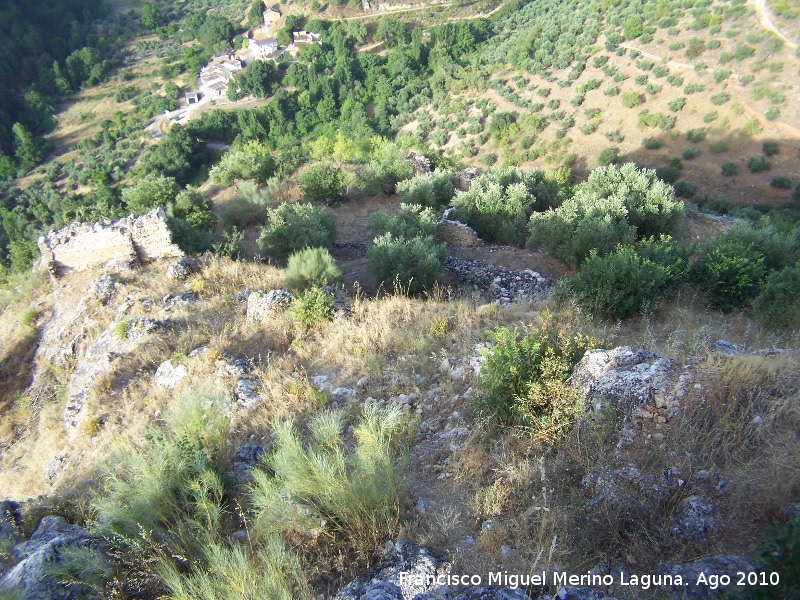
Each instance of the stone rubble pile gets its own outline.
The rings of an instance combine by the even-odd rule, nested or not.
[[[506,305],[516,302],[528,302],[550,293],[552,286],[552,282],[533,270],[527,269],[519,271],[497,266],[478,260],[467,260],[450,256],[445,260],[443,267],[455,276],[460,282],[472,285],[474,289],[486,294],[489,300],[498,302],[502,305]]]

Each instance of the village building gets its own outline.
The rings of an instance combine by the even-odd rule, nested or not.
[[[293,45],[306,45],[320,42],[320,37],[321,37],[319,33],[302,31],[296,31],[292,33]]]
[[[273,8],[268,8],[263,11],[264,27],[269,28],[273,26],[277,23],[281,16],[280,12]]]
[[[224,56],[214,57],[206,66],[201,69],[199,84],[199,89],[200,93],[213,98],[217,98],[227,94],[228,84],[232,79],[234,74],[242,70],[243,66],[241,61],[232,55],[222,55]]]
[[[267,59],[272,54],[278,50],[278,44],[276,39],[257,40],[250,38],[248,41],[248,49],[253,59],[260,60]]]

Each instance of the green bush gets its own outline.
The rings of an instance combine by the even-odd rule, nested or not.
[[[647,149],[654,150],[662,147],[663,143],[659,138],[651,137],[647,137],[642,140],[642,146]]]
[[[704,114],[703,118],[703,122],[705,123],[709,123],[713,122],[718,119],[718,115],[717,111],[709,111],[708,113]]]
[[[311,202],[334,204],[344,201],[346,197],[345,172],[340,168],[328,163],[319,163],[308,168],[299,178],[300,184],[306,199]]]
[[[210,170],[209,175],[213,182],[225,186],[230,186],[234,180],[251,180],[260,183],[265,183],[274,174],[275,165],[269,148],[254,141],[250,141],[239,148],[232,149],[225,154],[220,162]]]
[[[793,264],[800,259],[800,231],[788,233],[780,231],[766,220],[762,220],[754,224],[748,222],[735,224],[726,231],[722,237],[728,240],[733,240],[745,246],[751,246],[764,257],[764,266],[769,271],[780,270]]]
[[[268,209],[267,224],[262,230],[258,240],[258,246],[265,255],[276,256],[287,256],[293,252],[309,247],[327,247],[334,241],[336,231],[334,220],[329,209],[315,206],[311,204],[285,204],[275,208]]]
[[[776,155],[780,153],[780,146],[778,142],[773,140],[769,140],[762,143],[762,151],[765,156],[770,157]]]
[[[658,179],[666,183],[671,184],[678,180],[680,176],[680,171],[672,166],[668,166],[666,167],[662,167],[656,168],[656,175]]]
[[[622,105],[626,108],[633,108],[639,105],[641,102],[639,94],[635,92],[628,92],[621,95]]]
[[[792,267],[774,271],[768,275],[753,303],[754,313],[758,319],[771,327],[791,329],[800,329],[800,263]]]
[[[616,163],[619,157],[619,152],[617,148],[606,148],[599,153],[598,157],[598,161],[601,166],[607,166]]]
[[[706,134],[704,129],[689,129],[686,134],[687,140],[693,143],[698,143],[705,140]]]
[[[286,285],[293,289],[304,289],[329,285],[334,286],[341,281],[343,274],[335,260],[327,249],[319,247],[315,248],[306,248],[290,255],[285,274]]]
[[[413,168],[405,156],[405,152],[393,144],[388,144],[374,153],[374,158],[363,169],[359,175],[359,184],[365,192],[373,195],[378,194],[390,194],[395,192],[397,183],[413,177]]]
[[[673,112],[677,112],[682,110],[686,103],[686,98],[679,98],[674,100],[673,100],[668,103],[668,108]]]
[[[738,174],[738,167],[735,163],[731,162],[727,162],[722,164],[721,169],[721,174],[725,176],[734,176]]]
[[[596,317],[624,318],[638,312],[649,312],[657,308],[659,302],[675,292],[688,278],[688,266],[687,253],[667,237],[658,242],[648,242],[639,253],[631,246],[619,246],[610,254],[603,256],[594,253],[582,264],[580,272],[560,285],[558,296],[570,298],[586,311]]]
[[[565,201],[556,209],[531,215],[529,226],[530,236],[527,246],[532,249],[544,248],[550,255],[563,261],[580,264],[594,248],[601,255],[612,251],[619,244],[630,244],[636,239],[674,233],[683,219],[683,205],[675,201],[673,188],[658,179],[654,170],[637,168],[632,162],[621,166],[612,165],[595,169],[590,175],[587,181],[577,186],[573,197]]]
[[[727,152],[729,148],[728,142],[724,140],[718,140],[709,144],[709,151],[713,154],[719,154]]]
[[[418,205],[407,204],[403,203],[397,213],[393,215],[390,211],[384,210],[368,215],[369,228],[377,235],[388,233],[397,238],[410,239],[416,237],[434,236],[438,220],[432,209]]]
[[[455,175],[449,172],[437,170],[431,175],[419,175],[399,182],[396,186],[397,193],[403,203],[418,205],[435,208],[443,207],[449,204],[455,194]]]
[[[329,294],[325,291],[317,287],[313,287],[306,290],[293,300],[292,304],[289,310],[289,314],[301,325],[308,328],[323,323],[332,321],[334,317],[334,311],[335,301],[333,295]]]
[[[720,105],[724,104],[730,100],[730,96],[724,92],[712,95],[710,99],[713,105]]]
[[[676,195],[680,197],[687,198],[692,198],[694,195],[694,188],[687,182],[683,180],[678,180],[673,184]]]
[[[712,304],[724,312],[728,312],[747,303],[757,294],[759,283],[764,274],[764,256],[756,251],[752,245],[745,245],[737,240],[722,237],[715,240],[702,250],[692,269],[692,279],[707,295]]]
[[[792,185],[791,178],[786,176],[777,175],[772,178],[770,182],[770,186],[777,189],[791,189]]]
[[[538,438],[551,441],[567,432],[582,412],[582,403],[579,396],[563,385],[573,368],[586,352],[597,344],[596,340],[580,335],[570,335],[565,331],[536,331],[530,336],[520,337],[516,329],[498,328],[486,334],[493,347],[484,353],[485,359],[477,384],[478,392],[470,402],[470,417],[485,427],[491,428],[509,426],[523,427]]]
[[[268,219],[268,205],[260,202],[255,199],[237,196],[231,202],[220,209],[220,218],[225,228],[228,229],[235,227],[242,230],[254,225],[262,224]]]
[[[758,586],[748,587],[735,597],[741,600],[781,600],[800,597],[800,517],[796,517],[787,523],[775,522],[764,534],[757,563],[759,571],[766,573],[780,573],[780,585],[770,586]]]
[[[761,127],[756,119],[751,119],[740,129],[741,133],[748,136],[752,136],[757,135],[763,131]]]
[[[748,160],[747,165],[748,169],[753,173],[755,173],[770,170],[771,168],[771,163],[763,157],[752,157]]]
[[[314,416],[308,424],[309,438],[306,442],[290,420],[278,425],[272,451],[263,463],[264,469],[253,470],[250,502],[256,514],[253,532],[255,536],[268,538],[285,533],[321,534],[339,548],[367,560],[390,539],[395,539],[399,532],[401,515],[408,495],[406,472],[409,444],[412,438],[412,423],[398,404],[380,409],[375,403],[366,405],[352,432],[345,437],[346,415],[341,411],[324,411]],[[272,598],[268,595],[252,597]]]
[[[431,237],[417,237],[410,239],[397,238],[388,233],[376,238],[368,251],[369,268],[377,283],[383,285],[393,285],[395,291],[416,295],[432,289],[441,279],[441,265],[447,254],[442,246],[436,245]]]
[[[765,118],[770,121],[776,121],[780,116],[780,110],[775,107],[769,107],[765,113]]]
[[[682,158],[685,160],[691,160],[695,158],[699,155],[699,150],[692,148],[687,148],[682,153]]]
[[[566,186],[553,181],[541,170],[523,171],[516,167],[493,169],[473,181],[468,191],[457,194],[453,201],[458,219],[470,225],[484,240],[515,245],[520,245],[524,242],[526,225],[533,211],[541,211],[557,203],[562,194],[566,192]]]

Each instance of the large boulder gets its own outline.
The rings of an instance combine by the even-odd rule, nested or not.
[[[154,379],[156,385],[170,390],[176,388],[187,375],[187,370],[184,364],[176,364],[170,359],[160,364],[155,373]]]
[[[246,322],[251,323],[260,324],[274,317],[275,315],[285,311],[290,307],[293,299],[291,292],[284,289],[276,289],[268,292],[258,291],[251,293],[248,297],[247,303]]]
[[[0,590],[14,590],[20,593],[22,600],[78,600],[97,596],[90,586],[75,582],[61,583],[56,574],[60,568],[65,569],[67,560],[78,560],[76,554],[82,550],[91,554],[93,568],[110,573],[111,569],[103,553],[100,539],[78,526],[68,524],[62,517],[48,516],[43,518],[33,535],[26,541],[16,545],[12,553],[19,562],[4,574],[0,580]]]
[[[370,577],[357,579],[343,588],[335,595],[333,600],[361,600],[368,593],[374,594],[367,597],[376,600],[413,600],[416,595],[429,591],[439,572],[439,562],[424,548],[402,541],[388,543],[381,563],[378,568]]]
[[[673,388],[673,379],[677,378],[677,368],[674,362],[642,349],[625,346],[609,350],[597,349],[588,351],[572,371],[571,384],[585,396],[587,410],[602,413],[608,408],[615,409],[626,415],[632,414],[635,409],[650,403],[660,404],[662,399],[669,396]]]

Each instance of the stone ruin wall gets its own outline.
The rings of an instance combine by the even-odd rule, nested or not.
[[[163,258],[179,258],[184,256],[184,252],[173,243],[163,210],[155,209],[144,215],[136,218],[129,216],[112,222],[108,221],[94,224],[74,223],[67,227],[47,234],[39,238],[38,244],[42,255],[42,263],[54,276],[61,276],[75,270],[82,270],[114,261],[119,262],[132,263]]]

